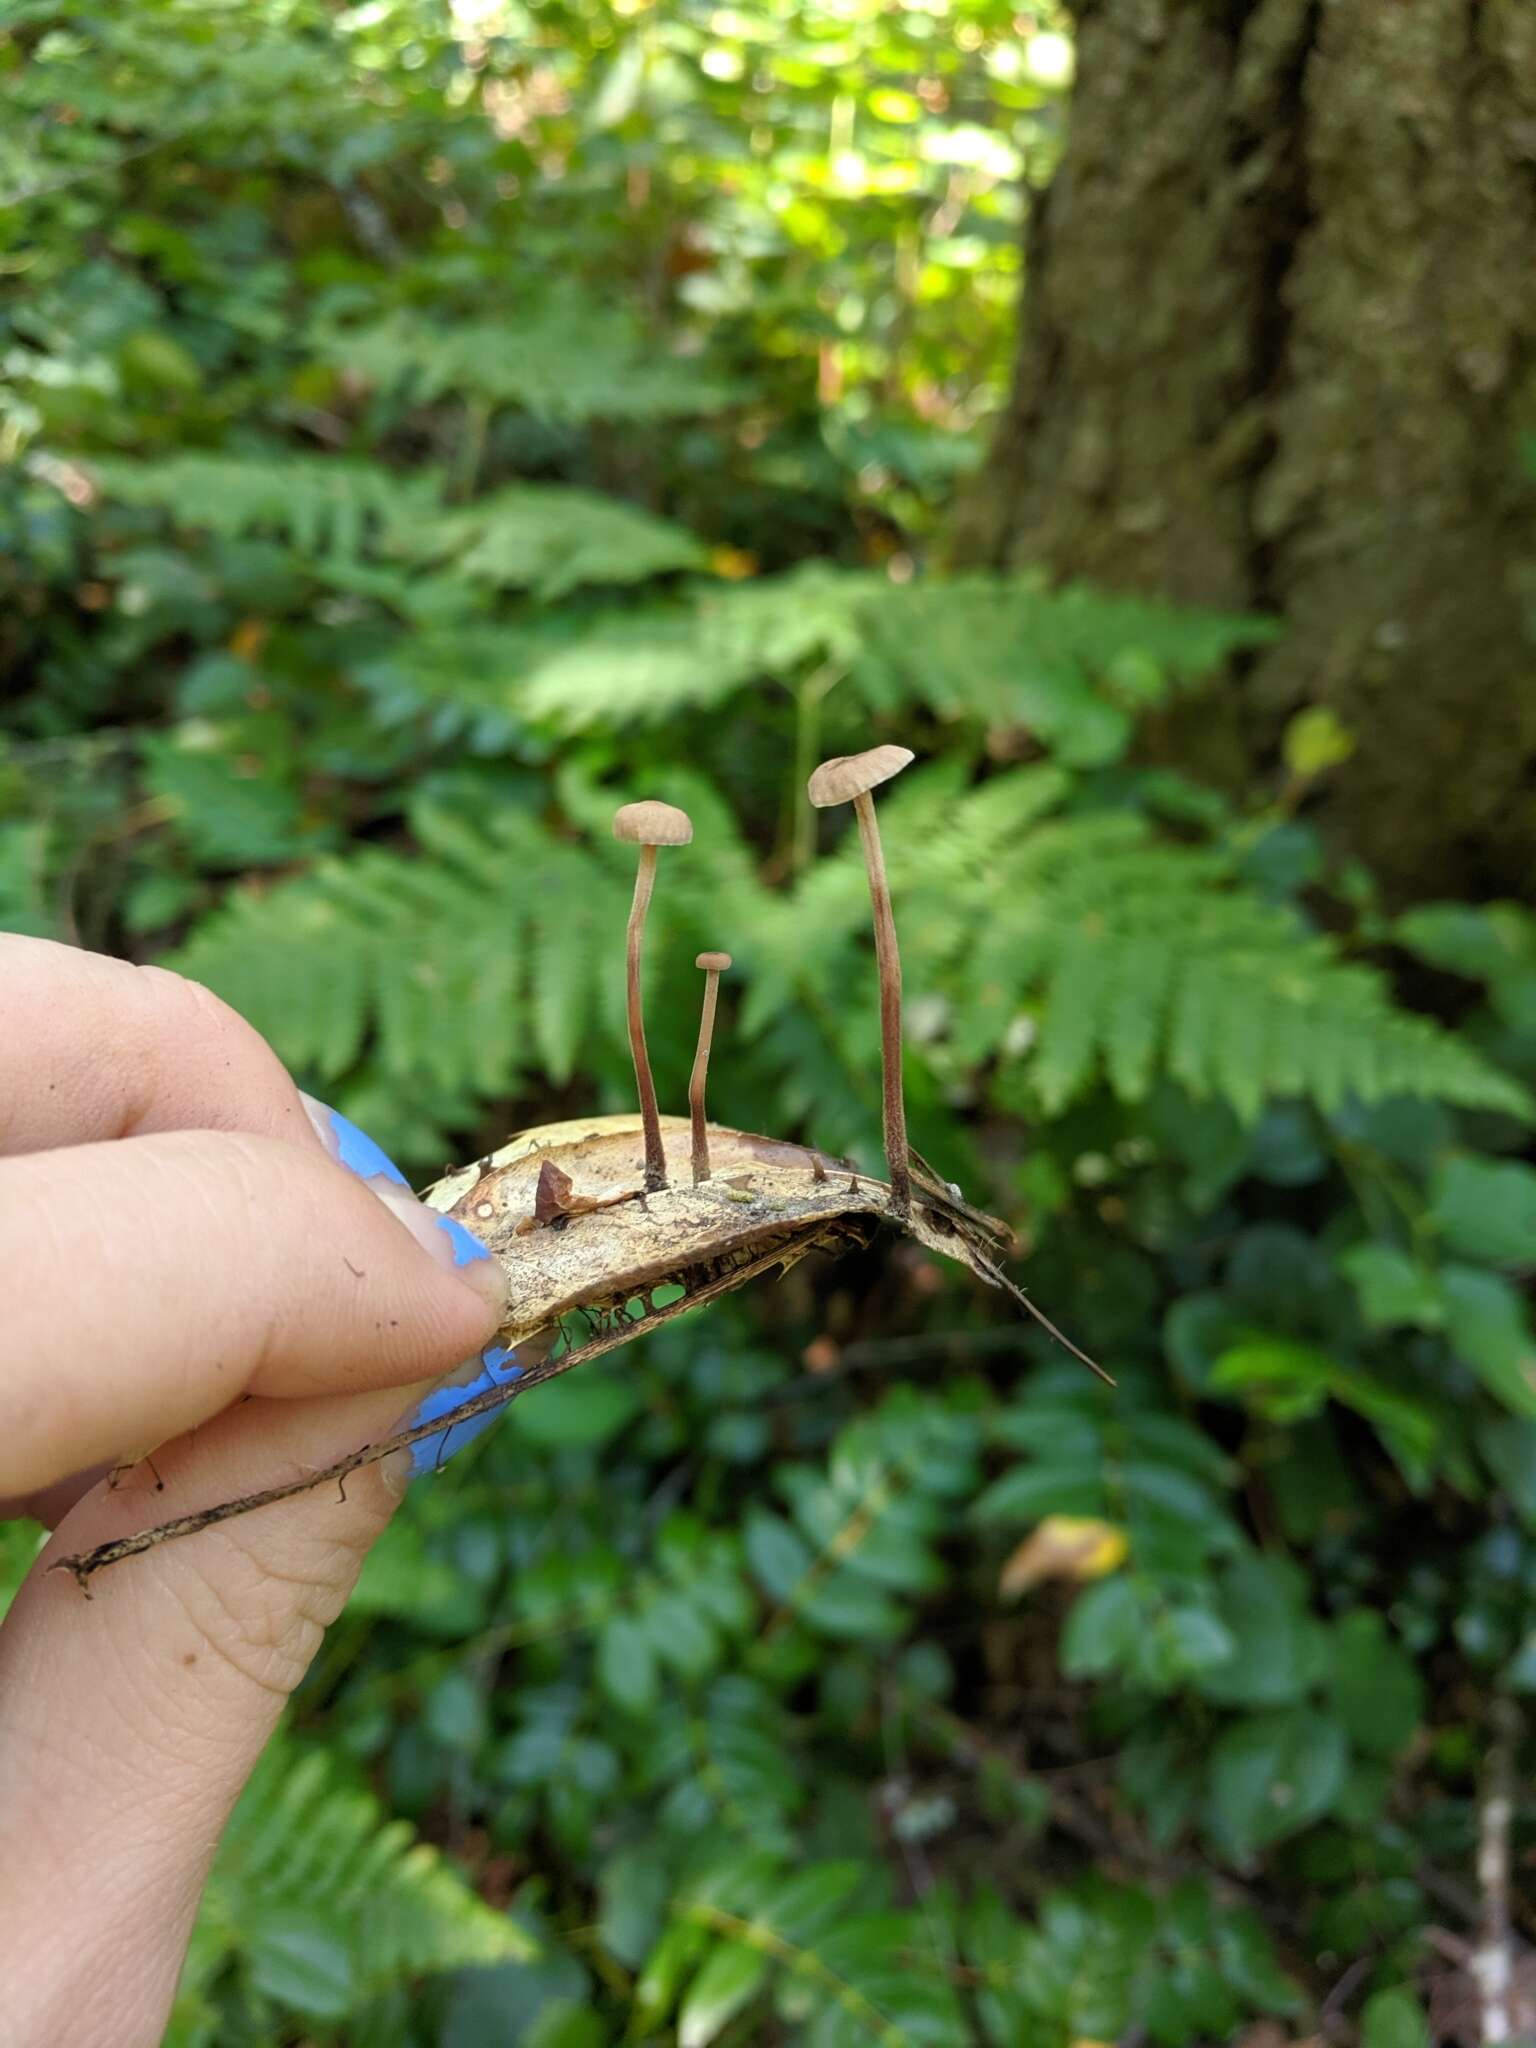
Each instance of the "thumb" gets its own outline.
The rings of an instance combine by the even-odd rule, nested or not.
[[[0,1837],[26,1851],[0,1857],[0,1921],[8,1928],[7,2023],[19,2041],[77,2039],[131,2048],[159,2040],[207,1869],[229,1809],[399,1496],[399,1476],[369,1467],[350,1478],[343,1498],[329,1486],[133,1557],[102,1577],[88,1601],[52,1561],[172,1514],[240,1496],[325,1464],[397,1426],[427,1381],[476,1353],[496,1324],[494,1300],[463,1285],[465,1270],[491,1270],[392,1181],[370,1192],[306,1147],[221,1133],[168,1133],[0,1163],[0,1203],[12,1174],[7,1221],[84,1215],[94,1220],[61,1275],[46,1227],[23,1249],[0,1386],[34,1427],[12,1433],[5,1450],[24,1479],[87,1462],[93,1446],[155,1440],[196,1424],[155,1454],[166,1491],[150,1493],[137,1478],[86,1493],[61,1525],[0,1628]],[[67,1343],[59,1337],[59,1301],[69,1302]]]

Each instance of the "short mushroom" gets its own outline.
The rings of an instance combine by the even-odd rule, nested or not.
[[[696,1185],[711,1178],[705,1109],[705,1091],[718,994],[719,975],[732,966],[732,957],[723,951],[704,951],[696,957],[696,966],[706,975],[697,1048],[689,1085],[693,1180]]]
[[[692,822],[683,810],[656,800],[645,800],[621,806],[612,819],[615,839],[639,846],[639,860],[626,940],[628,1030],[637,1083],[644,1136],[646,1191],[653,1192],[667,1187],[667,1176],[656,1095],[646,1048],[640,986],[640,964],[644,926],[654,884],[658,847],[690,844],[693,834]]]
[[[857,814],[870,888],[880,985],[884,1138],[894,1214],[906,1218],[911,1208],[911,1185],[901,1071],[901,967],[883,853],[871,792],[900,772],[915,758],[910,749],[886,744],[853,756],[829,758],[809,778],[807,792],[813,807],[824,808],[851,801]]]

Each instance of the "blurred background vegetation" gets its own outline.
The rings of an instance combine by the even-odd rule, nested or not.
[[[661,878],[648,948],[648,1025],[664,1106],[682,1106],[703,946],[733,951],[711,1081],[716,1117],[880,1160],[873,959],[857,851],[801,794],[817,757],[892,739],[921,756],[883,806],[910,1002],[906,1086],[919,1149],[1019,1231],[1032,1292],[1120,1378],[1114,1395],[912,1246],[796,1272],[542,1390],[405,1507],[327,1643],[222,1852],[169,2038],[179,2047],[914,2048],[1470,2043],[1536,2032],[1531,1804],[1499,1834],[1536,1676],[1536,1341],[1522,1284],[1536,1265],[1536,918],[1520,901],[1534,835],[1530,566],[1532,18],[1520,8],[966,0],[123,0],[109,8],[13,0],[0,11],[1,921],[199,975],[422,1179],[534,1120],[631,1105],[620,964],[629,872],[607,817],[640,793],[685,803],[698,835]]]

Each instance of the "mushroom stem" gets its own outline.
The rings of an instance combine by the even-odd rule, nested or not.
[[[870,886],[880,992],[884,1141],[894,1213],[903,1218],[911,1213],[911,1183],[902,1079],[902,983],[900,957],[880,835],[872,795],[866,789],[853,798]]]
[[[692,1174],[695,1186],[711,1178],[705,1107],[705,1097],[708,1067],[717,1005],[720,971],[717,966],[707,967],[696,1054],[691,1073],[688,1094],[691,1130]]]
[[[626,934],[627,999],[628,1032],[635,1072],[644,1136],[646,1192],[655,1192],[667,1187],[665,1154],[661,1137],[657,1099],[645,1039],[640,980],[643,932],[656,874],[657,851],[654,845],[640,845],[634,894]]]

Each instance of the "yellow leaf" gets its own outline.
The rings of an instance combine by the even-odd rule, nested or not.
[[[709,565],[715,574],[727,580],[738,581],[750,579],[757,573],[760,565],[756,554],[722,544],[711,548],[709,555]]]
[[[1289,722],[1282,738],[1282,749],[1287,769],[1299,780],[1308,781],[1349,759],[1355,750],[1356,741],[1353,733],[1327,707],[1315,706],[1299,712]]]
[[[1046,1517],[1009,1557],[1000,1573],[999,1594],[1006,1598],[1017,1597],[1045,1579],[1061,1579],[1079,1583],[1105,1576],[1122,1565],[1129,1551],[1124,1530],[1097,1518],[1054,1515]]]

